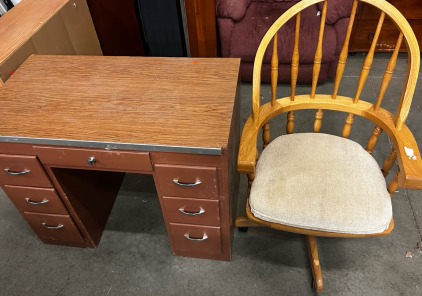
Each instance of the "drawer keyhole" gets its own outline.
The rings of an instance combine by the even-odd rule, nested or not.
[[[89,157],[87,161],[88,164],[91,165],[95,165],[96,161],[95,157]]]

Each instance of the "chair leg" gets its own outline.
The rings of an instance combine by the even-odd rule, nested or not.
[[[309,253],[311,266],[314,280],[315,288],[317,292],[321,292],[323,289],[323,284],[322,273],[320,263],[318,256],[317,244],[316,243],[315,236],[307,235],[306,234],[306,239]]]

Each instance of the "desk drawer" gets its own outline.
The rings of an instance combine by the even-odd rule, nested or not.
[[[188,197],[201,198],[216,199],[218,198],[217,175],[217,169],[214,167],[205,167],[166,165],[156,165],[155,168],[158,181],[158,185],[161,191],[161,194],[165,196],[173,196]]]
[[[195,199],[187,198],[163,197],[165,209],[165,211],[169,222],[181,223],[194,224],[220,226],[219,209],[219,200],[213,200]]]
[[[10,155],[0,154],[0,184],[19,185],[29,186],[48,187],[53,187],[51,183],[49,178],[38,160],[36,156]]]
[[[222,253],[221,238],[220,227],[204,226],[182,224],[170,223],[169,225],[173,243],[172,248],[175,255],[187,256],[191,257],[212,258],[217,254]]]
[[[29,212],[24,212],[23,215],[35,233],[39,236],[40,240],[46,243],[61,244],[73,246],[84,246],[85,242],[83,238],[75,224],[72,219],[69,215],[65,215],[45,214]]]
[[[50,147],[40,147],[36,146],[34,149],[42,162],[51,165],[57,165],[79,167],[89,169],[112,169],[116,171],[152,171],[152,166],[149,154],[148,152],[124,152],[89,149],[56,148]]]
[[[68,214],[68,212],[54,188],[46,188],[28,187],[5,185],[4,189],[6,193],[19,211],[24,212],[24,211],[33,212],[49,213],[62,214]]]

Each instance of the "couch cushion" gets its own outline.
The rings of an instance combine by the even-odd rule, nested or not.
[[[257,164],[255,177],[250,194],[250,205],[252,213],[258,218],[268,221],[295,227],[324,231],[357,234],[381,233],[387,229],[392,217],[391,199],[386,189],[386,183],[376,161],[359,144],[347,139],[331,135],[315,133],[286,135],[276,138],[264,150]]]
[[[251,2],[251,3],[243,19],[234,25],[230,46],[230,57],[240,57],[244,61],[254,62],[257,49],[263,37],[272,24],[289,8],[295,4],[294,2],[276,2],[272,3],[262,2]],[[315,4],[301,12],[301,24],[299,48],[300,62],[306,64],[313,63],[318,36],[320,23],[320,16],[317,15],[318,9]],[[293,50],[295,23],[295,17],[284,25],[280,30],[278,36],[278,50],[280,63],[290,63]],[[326,25],[324,33],[323,52],[322,63],[328,63],[335,60],[336,35],[333,26]],[[264,57],[264,63],[270,63],[272,50],[270,45]]]

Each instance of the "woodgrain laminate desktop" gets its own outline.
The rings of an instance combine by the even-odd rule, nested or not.
[[[33,55],[25,62],[0,90],[1,101],[0,110],[1,119],[0,132],[0,185],[43,242],[84,247],[97,247],[125,172],[153,174],[174,255],[230,260],[232,225],[238,182],[236,165],[239,136],[239,59],[214,59],[78,56],[41,56]],[[54,206],[43,203],[44,194],[48,194]],[[27,201],[28,194],[34,195]]]

